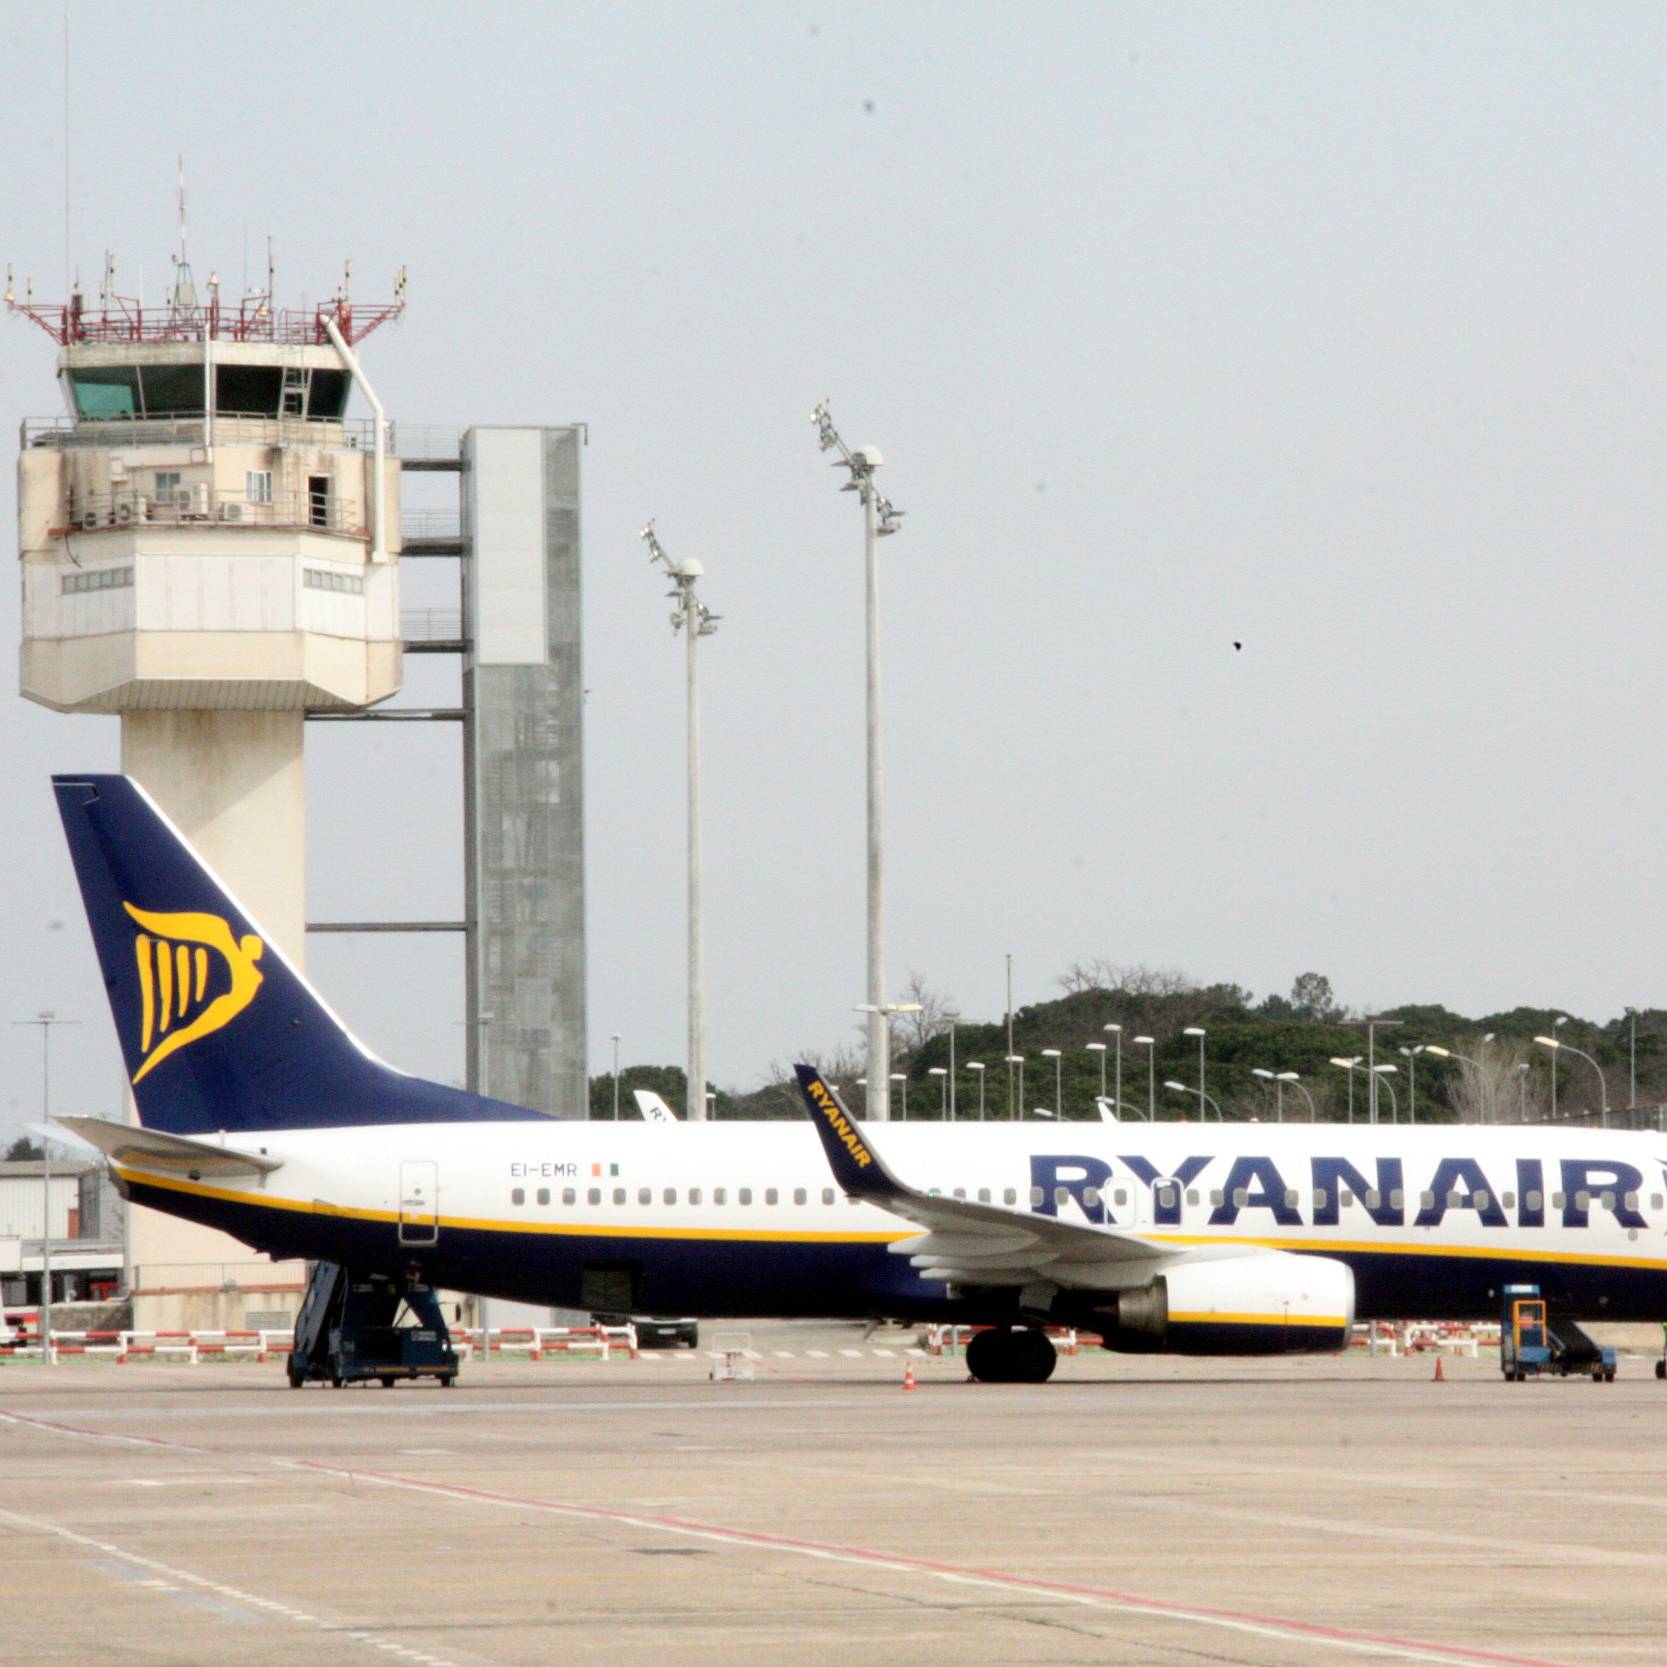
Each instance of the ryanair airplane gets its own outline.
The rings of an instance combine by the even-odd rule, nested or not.
[[[1252,1354],[1341,1349],[1356,1318],[1486,1318],[1498,1313],[1502,1285],[1536,1283],[1563,1318],[1655,1319],[1667,1313],[1667,1137],[1533,1127],[1054,1123],[860,1125],[812,1068],[799,1067],[808,1122],[570,1122],[404,1075],[358,1042],[133,782],[122,776],[55,777],[55,789],[132,1085],[140,1123],[59,1119],[105,1153],[123,1194],[135,1202],[224,1229],[262,1253],[327,1261],[491,1296],[617,1312],[929,1319],[979,1324],[968,1368],[985,1381],[1044,1381],[1054,1368],[1045,1323],[1093,1328],[1116,1350]]]

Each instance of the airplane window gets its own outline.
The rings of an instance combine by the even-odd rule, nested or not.
[[[589,1204],[593,1206],[600,1205],[602,1201],[602,1196],[601,1189],[595,1187],[588,1189],[587,1199]]]
[[[662,1198],[663,1203],[667,1205],[675,1205],[677,1202],[677,1189],[668,1187],[663,1189]]]
[[[1128,1194],[1126,1188],[1118,1187],[1113,1195],[1113,1201],[1116,1208],[1123,1209],[1128,1204]]]
[[[987,1204],[991,1202],[991,1196],[990,1189],[981,1187],[978,1191],[978,1201]]]
[[[1340,1205],[1344,1207],[1348,1207],[1354,1203],[1354,1196],[1347,1188],[1340,1189],[1339,1197]]]
[[[542,1206],[547,1206],[550,1202],[551,1195],[549,1188],[539,1188],[536,1195],[537,1203]]]
[[[1381,1203],[1381,1195],[1377,1189],[1370,1189],[1364,1195],[1364,1203],[1369,1210],[1377,1210]]]
[[[1211,1203],[1212,1207],[1217,1208],[1222,1206],[1224,1202],[1224,1192],[1220,1189],[1213,1189],[1210,1195]]]
[[[964,1188],[958,1187],[953,1189],[953,1196],[958,1199],[965,1199],[966,1195]]]
[[[649,1205],[652,1201],[652,1189],[644,1187],[639,1189],[638,1194],[638,1201],[640,1205]]]
[[[1299,1207],[1300,1197],[1297,1189],[1291,1188],[1286,1191],[1285,1200],[1287,1208],[1294,1210]]]
[[[1093,1186],[1087,1186],[1084,1193],[1084,1202],[1090,1210],[1099,1208],[1102,1201],[1101,1194],[1098,1188]]]
[[[1011,1206],[1017,1203],[1017,1194],[1016,1189],[1010,1187],[1003,1190],[1003,1201],[1006,1205]]]
[[[616,1205],[624,1205],[627,1200],[627,1192],[625,1188],[615,1188],[613,1191],[613,1203]]]
[[[1405,1193],[1403,1188],[1393,1188],[1389,1194],[1391,1208],[1398,1211],[1403,1209],[1405,1205]]]
[[[835,1204],[836,1200],[836,1196],[833,1188],[829,1187],[824,1187],[821,1193],[821,1201],[824,1206],[831,1206]]]
[[[1189,1206],[1197,1206],[1199,1202],[1199,1194],[1198,1189],[1188,1189],[1186,1196],[1186,1201]]]
[[[721,1186],[713,1189],[713,1201],[715,1205],[721,1206],[725,1204],[727,1199],[727,1190]]]
[[[1177,1193],[1172,1183],[1165,1182],[1160,1184],[1155,1190],[1155,1196],[1160,1207],[1167,1209],[1173,1209],[1177,1202]]]
[[[1591,1196],[1589,1192],[1583,1189],[1575,1193],[1575,1206],[1577,1210],[1589,1210],[1591,1205]]]
[[[562,1194],[562,1203],[566,1206],[573,1206],[576,1202],[576,1190],[573,1188],[564,1188]]]
[[[1623,1203],[1625,1208],[1631,1211],[1637,1211],[1639,1204],[1639,1194],[1636,1192],[1628,1192],[1624,1197]]]
[[[1540,1212],[1544,1206],[1544,1196],[1541,1190],[1533,1189],[1524,1194],[1525,1207],[1531,1212]]]
[[[1054,1193],[1054,1200],[1056,1207],[1065,1205],[1071,1197],[1070,1188],[1063,1186],[1056,1186]]]
[[[1611,1190],[1605,1190],[1599,1196],[1599,1203],[1603,1209],[1613,1211],[1615,1204],[1615,1193]]]
[[[1234,1190],[1233,1201],[1235,1206],[1242,1209],[1248,1206],[1248,1199],[1249,1195],[1248,1188],[1241,1187]]]
[[[1461,1192],[1456,1188],[1450,1190],[1446,1196],[1447,1208],[1458,1208],[1465,1204],[1466,1200]]]
[[[1313,1189],[1312,1198],[1313,1205],[1317,1208],[1324,1206],[1327,1200],[1327,1195],[1324,1189],[1320,1188]]]
[[[1435,1205],[1435,1194],[1431,1191],[1426,1190],[1420,1194],[1420,1209],[1425,1210],[1433,1209]]]
[[[1652,1211],[1661,1211],[1664,1206],[1664,1199],[1662,1194],[1658,1193],[1650,1194],[1650,1207]]]
[[[702,1203],[702,1189],[698,1187],[690,1187],[688,1196],[690,1204],[698,1206]]]
[[[1490,1206],[1490,1195],[1485,1189],[1476,1191],[1472,1196],[1472,1202],[1478,1211],[1486,1211]]]
[[[1556,1191],[1551,1194],[1551,1205],[1553,1209],[1560,1210],[1566,1208],[1567,1200],[1566,1194],[1561,1191]]]
[[[1501,1205],[1506,1211],[1514,1210],[1516,1206],[1516,1200],[1514,1192],[1506,1191],[1501,1196]]]
[[[778,1200],[778,1189],[774,1187],[765,1188],[764,1201],[767,1206],[773,1206],[777,1204]]]
[[[806,1205],[808,1196],[806,1189],[801,1187],[794,1190],[793,1197],[793,1201],[795,1205]]]
[[[740,1188],[737,1193],[738,1203],[744,1206],[749,1206],[752,1201],[752,1192],[750,1188]]]
[[[1029,1191],[1029,1200],[1032,1207],[1040,1207],[1044,1201],[1043,1189],[1034,1185]]]
[[[511,1198],[512,1204],[519,1206],[525,1203],[525,1191],[521,1188],[512,1189]]]

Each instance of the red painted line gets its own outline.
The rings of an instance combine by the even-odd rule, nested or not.
[[[1567,1667],[1548,1658],[1524,1656],[1391,1635],[1370,1634],[1288,1617],[1163,1600],[1121,1590],[1010,1573],[831,1542],[809,1540],[676,1517],[522,1495],[308,1459],[273,1461],[349,1480],[368,1480],[401,1489],[594,1521],[611,1522],[902,1571],[1128,1609],[1168,1619],[1275,1632],[1303,1641],[1333,1643],[1365,1652],[1421,1655],[1428,1660],[1502,1667]],[[222,1456],[233,1450],[153,1436],[133,1436],[92,1430],[64,1422],[0,1409],[0,1420],[72,1437]]]

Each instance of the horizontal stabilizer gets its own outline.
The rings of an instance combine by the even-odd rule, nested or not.
[[[131,1164],[150,1170],[198,1176],[245,1177],[265,1175],[281,1167],[282,1160],[259,1154],[249,1154],[201,1140],[87,1116],[60,1116],[54,1120],[118,1163]]]

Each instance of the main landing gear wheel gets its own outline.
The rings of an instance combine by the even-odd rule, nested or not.
[[[1043,1383],[1050,1378],[1057,1363],[1057,1355],[1052,1343],[1041,1330],[1027,1327],[1012,1330],[997,1328],[975,1333],[968,1345],[966,1359],[970,1375],[979,1382]]]

